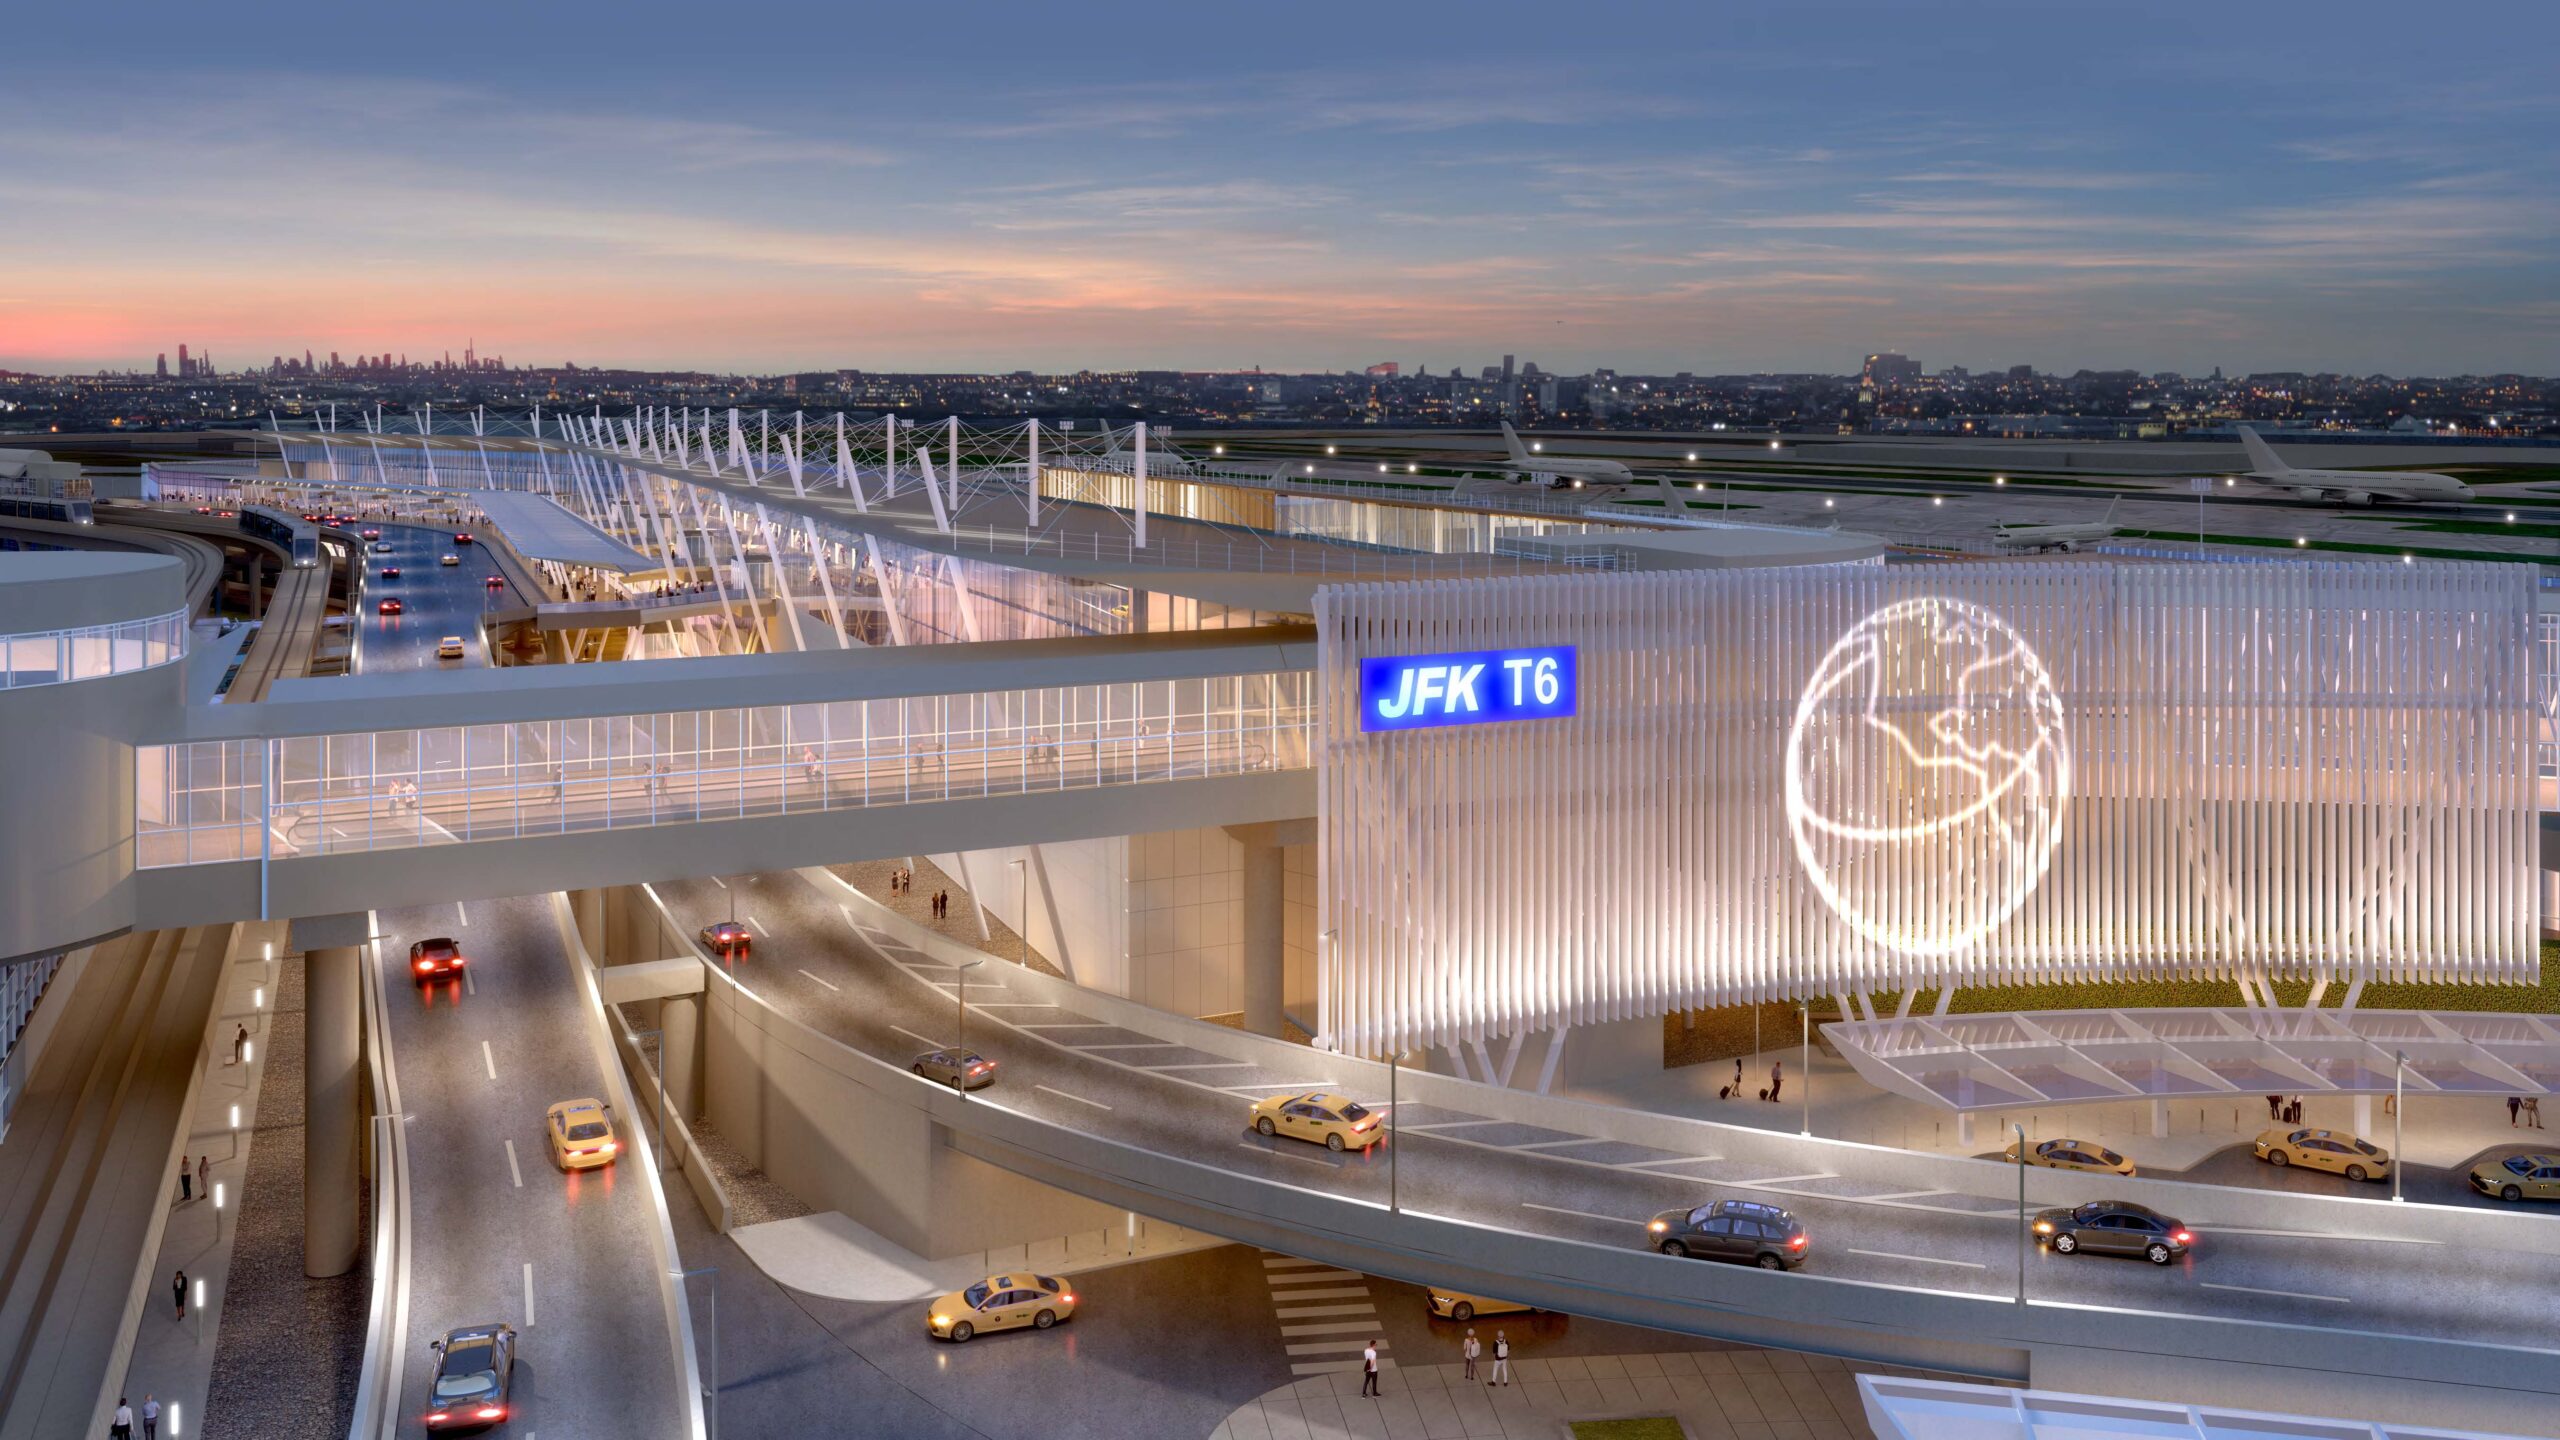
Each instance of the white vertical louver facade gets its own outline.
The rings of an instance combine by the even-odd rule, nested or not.
[[[2486,565],[2016,563],[1543,577],[1334,587],[1320,591],[1320,1021],[1326,1043],[1357,1054],[1657,1015],[1676,1008],[1909,985],[2249,975],[2520,983],[2538,978],[2535,615],[2530,570]],[[1578,651],[1578,702],[1572,716],[1372,733],[1359,725],[1362,659],[1569,645]]]

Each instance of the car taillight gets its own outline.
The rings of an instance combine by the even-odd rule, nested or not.
[[[433,961],[425,959],[421,959],[416,962],[416,969],[421,972],[430,972],[433,968]]]
[[[1365,1132],[1375,1127],[1377,1120],[1373,1117],[1355,1123],[1353,1127],[1356,1132]]]
[[[2194,1238],[2190,1232],[2181,1229],[2171,1237],[2178,1243],[2184,1244],[2191,1243]]]
[[[425,1418],[426,1422],[432,1424],[442,1423],[448,1419],[449,1415],[445,1412],[436,1412],[428,1414]]]
[[[496,1406],[483,1406],[477,1412],[477,1418],[484,1420],[495,1420],[503,1417],[504,1411],[502,1407]]]
[[[457,955],[449,962],[456,968],[460,968],[467,965],[467,957]]]
[[[1076,1300],[1075,1294],[1068,1292],[1062,1292],[1059,1297],[1060,1302],[1066,1304],[1074,1304]]]
[[[1805,1247],[1808,1242],[1808,1236],[1802,1233],[1798,1233],[1790,1238],[1789,1243],[1790,1247],[1800,1249]]]
[[[602,1144],[599,1148],[599,1153],[603,1153],[610,1154],[615,1152],[617,1147],[617,1142],[607,1141]]]

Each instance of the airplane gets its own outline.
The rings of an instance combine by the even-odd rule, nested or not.
[[[1509,451],[1509,462],[1501,468],[1517,482],[1544,476],[1552,488],[1565,489],[1589,486],[1625,486],[1633,483],[1635,478],[1625,464],[1613,460],[1590,458],[1550,458],[1533,454],[1524,446],[1507,420],[1500,425]]]
[[[2251,427],[2236,427],[2253,467],[2243,477],[2259,485],[2287,490],[2305,501],[2333,498],[2350,505],[2368,505],[2378,498],[2407,502],[2422,501],[2468,502],[2477,498],[2472,487],[2451,476],[2433,472],[2353,471],[2295,468],[2285,463]]]
[[[2119,528],[2112,521],[2120,496],[2111,502],[2105,516],[2098,522],[2029,524],[2016,522],[1996,522],[1992,528],[1994,543],[1998,548],[2025,551],[2057,550],[2066,553],[2113,537]]]

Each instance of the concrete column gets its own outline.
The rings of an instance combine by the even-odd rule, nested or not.
[[[2156,1138],[2166,1137],[2169,1132],[2168,1104],[2166,1100],[2154,1098],[2150,1103],[2151,1135]]]
[[[2369,1094],[2360,1094],[2354,1097],[2354,1133],[2360,1137],[2371,1140],[2373,1132],[2373,1111],[2374,1097]]]
[[[699,1093],[700,995],[690,993],[665,997],[660,1007],[661,1061],[668,1113],[680,1122],[688,1123],[703,1110]]]
[[[570,897],[575,928],[597,965],[608,963],[605,915],[605,892],[597,888],[570,891]]]
[[[1242,914],[1243,1028],[1259,1034],[1277,1037],[1284,1033],[1285,953],[1285,873],[1283,848],[1261,837],[1243,838]]]
[[[349,1272],[361,1254],[359,1159],[362,1121],[360,949],[351,946],[308,949],[305,955],[305,1125],[304,1224],[307,1276],[324,1279]]]
[[[1969,1111],[1959,1112],[1957,1119],[1957,1139],[1959,1146],[1969,1150],[1974,1145],[1974,1113]]]

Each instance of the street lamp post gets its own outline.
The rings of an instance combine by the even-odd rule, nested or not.
[[[1390,1051],[1388,1058],[1390,1078],[1390,1092],[1386,1121],[1390,1176],[1390,1210],[1393,1214],[1399,1210],[1397,1155],[1398,1150],[1395,1115],[1397,1107],[1399,1056],[1397,1051]]]
[[[955,1062],[960,1068],[959,1094],[964,1102],[968,1094],[967,1063],[967,1050],[965,1044],[965,988],[967,972],[985,963],[983,959],[965,961],[958,966],[955,987],[955,1000],[957,1015],[957,1036]]]
[[[1803,1036],[1799,1081],[1803,1099],[1803,1119],[1800,1133],[1807,1138],[1811,1136],[1810,1117],[1810,1003],[1808,999],[1802,1004]]]
[[[2026,1169],[2027,1139],[2022,1124],[2013,1121],[2012,1128],[2016,1136],[2018,1196],[2018,1257],[2016,1303],[2022,1306],[2025,1302],[2025,1286],[2028,1258],[2029,1229],[2026,1204]]]
[[[2394,1141],[2392,1160],[2393,1202],[2403,1202],[2402,1174],[2406,1161],[2403,1141],[2404,1109],[2405,1105],[2404,1082],[2406,1055],[2404,1050],[2395,1052],[2395,1067],[2393,1101]]]

